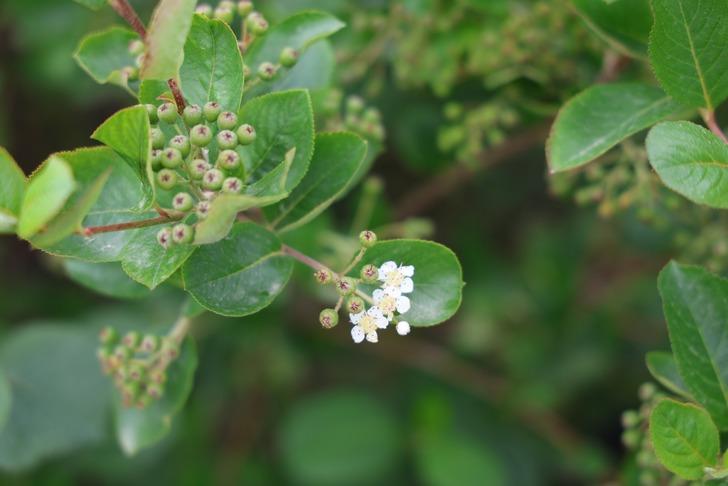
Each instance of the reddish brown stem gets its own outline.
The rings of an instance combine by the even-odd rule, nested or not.
[[[178,110],[179,114],[182,114],[186,106],[186,103],[183,95],[176,80],[171,77],[168,81],[168,85],[174,97]]]
[[[728,138],[718,124],[713,110],[701,110],[701,114],[708,128],[716,135],[725,143],[728,144]]]
[[[330,270],[325,265],[310,257],[287,245],[282,245],[282,252],[290,256],[304,264],[315,270]]]
[[[82,233],[84,236],[89,237],[95,234],[121,231],[146,227],[162,224],[178,220],[180,217],[161,216],[144,220],[126,222],[107,225],[83,228]]]
[[[143,23],[138,16],[133,7],[129,4],[127,0],[109,0],[109,5],[138,33],[143,41],[146,37],[146,29]]]

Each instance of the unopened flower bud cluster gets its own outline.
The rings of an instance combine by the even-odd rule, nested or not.
[[[326,129],[333,131],[346,129],[354,132],[367,139],[371,139],[381,143],[385,137],[385,132],[380,113],[378,109],[367,105],[364,99],[356,95],[350,95],[344,101],[342,91],[333,89],[328,92],[323,104],[323,112],[326,117]]]

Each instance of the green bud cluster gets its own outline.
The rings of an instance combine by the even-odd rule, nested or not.
[[[145,52],[145,43],[141,40],[135,39],[128,44],[128,52],[133,56],[135,56],[135,61],[134,65],[129,65],[122,67],[119,71],[122,77],[126,82],[139,80],[139,71],[143,64]]]
[[[235,113],[223,110],[218,102],[210,101],[203,106],[187,105],[180,116],[175,103],[166,102],[157,107],[150,105],[146,106],[152,128],[150,135],[152,146],[150,157],[157,187],[165,191],[179,190],[172,199],[172,208],[179,222],[172,226],[161,228],[157,234],[157,242],[166,249],[176,245],[188,244],[194,241],[195,225],[208,214],[211,203],[219,193],[241,193],[245,188],[246,175],[245,166],[238,150],[242,146],[250,145],[256,141],[256,130],[251,124],[241,122]],[[216,154],[214,160],[209,160],[212,153]]]
[[[375,108],[367,106],[363,98],[356,95],[352,95],[344,99],[341,91],[332,88],[327,95],[323,103],[323,112],[326,117],[326,129],[331,130],[350,130],[367,139],[382,142],[385,137],[385,131],[379,110]]]
[[[206,3],[202,3],[197,6],[195,12],[201,15],[223,21],[228,24],[232,24],[236,20],[236,16],[240,18],[245,27],[246,31],[254,36],[260,36],[266,33],[269,27],[267,20],[261,13],[254,11],[254,3],[250,0],[241,0],[236,2],[228,0],[223,0],[218,3],[216,7]]]
[[[169,337],[152,334],[143,335],[136,331],[131,331],[121,337],[116,329],[110,326],[103,329],[99,335],[100,346],[97,353],[103,372],[112,377],[116,388],[121,394],[122,402],[125,407],[131,407],[144,408],[154,401],[162,397],[165,387],[167,367],[179,356],[179,344]]]

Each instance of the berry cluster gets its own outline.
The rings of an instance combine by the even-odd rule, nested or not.
[[[144,408],[154,400],[161,398],[164,392],[165,383],[167,379],[166,369],[180,354],[179,344],[173,339],[168,337],[160,337],[152,334],[142,335],[135,331],[129,332],[122,339],[114,328],[106,327],[101,332],[99,337],[101,345],[97,353],[104,373],[113,377],[115,385],[122,397],[122,402],[125,407],[131,407]]]
[[[146,105],[152,126],[151,133],[152,144],[151,161],[157,187],[168,191],[182,185],[185,190],[176,194],[172,199],[172,207],[180,216],[180,222],[172,227],[161,228],[157,236],[158,243],[167,249],[173,244],[186,244],[192,242],[194,237],[194,223],[206,217],[212,202],[219,193],[240,193],[243,189],[246,178],[245,167],[236,148],[253,143],[256,137],[255,128],[247,123],[239,123],[236,113],[222,110],[218,102],[212,101],[201,107],[194,104],[185,107],[180,117],[174,103],[166,102],[158,107]],[[213,166],[210,162],[211,154],[217,154]],[[169,137],[165,133],[178,133]]]
[[[141,68],[144,61],[145,49],[145,45],[143,41],[139,40],[134,40],[129,43],[128,50],[131,55],[135,56],[135,64],[123,67],[120,71],[122,77],[126,82],[138,80],[139,76],[139,70]]]
[[[344,103],[342,91],[331,88],[323,102],[322,111],[326,118],[326,129],[332,131],[347,129],[354,132],[365,138],[380,142],[384,141],[385,133],[379,110],[373,107],[368,107],[362,97],[355,95],[348,96]]]

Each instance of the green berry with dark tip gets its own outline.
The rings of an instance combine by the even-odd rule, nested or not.
[[[378,269],[375,265],[370,264],[363,266],[360,272],[361,279],[366,283],[375,283],[378,278]]]
[[[213,134],[211,129],[204,125],[200,124],[194,126],[190,131],[190,140],[192,144],[198,147],[206,147],[212,140]]]
[[[115,344],[118,340],[119,336],[117,331],[114,327],[110,326],[106,326],[100,331],[99,335],[99,339],[102,344],[107,345],[111,345]]]
[[[156,179],[158,185],[163,189],[168,190],[173,188],[177,183],[177,173],[170,169],[164,169],[160,170],[157,174]]]
[[[192,179],[196,180],[200,180],[204,176],[205,172],[211,168],[209,164],[203,159],[194,159],[188,163],[188,171]]]
[[[224,150],[229,149],[234,149],[238,144],[238,139],[236,134],[230,130],[223,130],[217,134],[216,139],[219,147]]]
[[[179,244],[188,244],[192,242],[194,238],[194,228],[191,226],[184,223],[179,223],[172,228],[172,239],[174,243]]]
[[[156,370],[149,374],[149,378],[152,383],[161,384],[165,383],[167,378],[166,374],[164,371]]]
[[[150,133],[152,144],[153,149],[163,149],[166,143],[166,138],[163,132],[158,128],[152,128]]]
[[[138,332],[134,331],[130,331],[123,337],[122,342],[123,344],[131,349],[135,349],[139,345],[141,341],[141,336]]]
[[[213,17],[218,20],[220,20],[228,24],[232,22],[234,17],[234,12],[227,8],[222,7],[218,7],[214,9]]]
[[[170,141],[169,146],[176,149],[181,153],[182,157],[186,157],[190,151],[190,143],[188,137],[180,134],[173,137]]]
[[[249,31],[254,35],[260,36],[264,34],[268,29],[269,25],[267,21],[263,16],[263,15],[257,12],[251,12],[247,17],[245,22]]]
[[[223,182],[222,191],[226,193],[237,194],[242,190],[243,184],[240,178],[234,177],[227,177]]]
[[[152,122],[153,124],[158,122],[157,108],[155,105],[151,104],[144,104],[145,107],[151,124]]]
[[[182,153],[177,148],[169,147],[163,151],[161,158],[162,164],[165,168],[172,169],[178,167],[182,163],[183,159]]]
[[[269,81],[275,77],[277,71],[276,66],[269,62],[264,62],[259,65],[258,72],[258,76],[263,80]]]
[[[283,66],[289,68],[294,66],[298,61],[299,56],[299,52],[291,47],[285,47],[281,52],[279,58],[279,63]]]
[[[358,314],[364,310],[364,303],[363,299],[357,296],[352,296],[347,300],[346,307],[347,311],[353,314]]]
[[[140,40],[136,39],[136,40],[131,41],[128,48],[129,52],[133,55],[138,55],[144,52],[144,43]]]
[[[211,169],[206,171],[203,177],[202,182],[203,188],[209,190],[216,191],[221,188],[225,177],[222,171],[215,169]]]
[[[180,351],[179,346],[173,339],[165,337],[162,341],[161,351],[164,358],[169,361],[176,359],[179,355]]]
[[[216,121],[221,111],[221,108],[219,103],[215,101],[211,101],[206,103],[203,107],[203,114],[205,118],[208,122],[212,122]]]
[[[327,269],[320,269],[314,272],[314,277],[317,282],[322,285],[327,285],[333,280],[333,276],[331,271]]]
[[[369,230],[365,230],[360,233],[359,238],[360,243],[362,247],[366,248],[370,248],[376,244],[377,240],[377,236],[373,231]]]
[[[157,241],[162,247],[166,249],[170,247],[172,242],[172,230],[168,227],[164,227],[158,231],[157,236]]]
[[[229,150],[223,150],[219,155],[217,161],[217,165],[224,170],[229,171],[234,171],[240,167],[240,157],[236,151],[227,149]]]
[[[237,11],[239,16],[244,17],[250,13],[254,8],[253,4],[251,0],[241,0],[237,2]]]
[[[213,9],[210,5],[206,4],[200,4],[195,8],[195,13],[211,18],[213,14]]]
[[[132,354],[132,350],[125,346],[119,345],[114,348],[114,355],[119,361],[124,362],[131,358]]]
[[[200,201],[197,203],[196,210],[196,214],[199,219],[203,219],[206,218],[209,212],[210,208],[210,202],[208,201]]]
[[[227,129],[231,130],[237,127],[237,116],[235,113],[228,111],[220,113],[217,119],[217,123],[218,127],[222,130],[226,130]]]
[[[157,114],[159,119],[165,122],[170,124],[175,122],[177,118],[177,108],[173,103],[167,102],[159,106],[157,110]]]
[[[356,281],[349,277],[344,277],[337,280],[335,284],[338,293],[343,296],[347,296],[353,294],[356,289]]]
[[[181,192],[174,196],[172,204],[174,209],[178,211],[186,212],[192,209],[194,202],[192,197],[189,193]]]
[[[157,336],[152,334],[148,334],[144,336],[144,337],[139,348],[143,351],[149,353],[155,352],[159,348],[160,342],[160,338]]]
[[[256,137],[256,133],[255,129],[252,125],[248,124],[243,124],[239,126],[236,132],[238,139],[239,144],[244,145],[248,145],[254,142]]]
[[[195,104],[190,105],[186,106],[183,112],[183,117],[185,124],[189,127],[198,124],[202,121],[203,115],[202,109],[199,105]]]
[[[154,171],[158,170],[162,167],[161,160],[162,151],[158,149],[154,149],[151,151],[150,158],[151,166]]]
[[[338,313],[334,309],[328,308],[321,311],[319,318],[320,325],[326,329],[330,329],[334,327],[338,324],[339,318]]]

